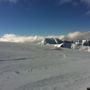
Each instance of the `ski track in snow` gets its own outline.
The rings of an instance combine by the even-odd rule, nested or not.
[[[87,86],[88,88],[90,85],[90,53],[77,50],[65,49],[56,49],[52,47],[35,45],[31,44],[24,44],[6,43],[1,43],[0,41],[0,90],[85,90]]]

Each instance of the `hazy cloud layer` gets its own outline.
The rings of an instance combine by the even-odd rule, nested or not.
[[[30,2],[28,1],[33,2],[39,2],[41,0],[0,0],[0,2],[8,2],[12,3],[23,2],[23,1],[26,2]]]
[[[80,4],[81,3],[82,3],[89,7],[90,5],[90,0],[77,0],[79,1],[71,0],[54,0],[59,2],[58,3],[61,5],[67,3],[73,3],[71,4],[76,6]],[[19,1],[26,1],[27,3],[28,0],[0,0],[0,2],[4,2],[17,3]],[[31,3],[32,1],[35,2],[39,2],[43,0],[29,0]],[[51,1],[52,1],[53,0],[51,0]]]
[[[57,2],[61,5],[68,3],[70,3],[75,6],[77,6],[81,4],[85,6],[86,6],[87,10],[86,15],[90,15],[90,0],[77,0],[79,1],[71,0],[59,0],[59,2]]]
[[[68,3],[72,2],[72,0],[59,0],[60,5],[61,4]]]
[[[13,42],[20,43],[33,42],[41,42],[44,38],[48,37],[46,38],[58,38],[64,40],[85,40],[89,39],[90,41],[90,32],[72,32],[74,33],[70,33],[66,35],[56,36],[45,36],[47,37],[39,36],[18,36],[14,34],[7,34],[3,35],[0,39],[1,42]]]
[[[63,37],[63,39],[68,40],[90,40],[90,32],[72,32],[74,33],[69,33],[69,34]]]
[[[90,10],[86,12],[86,15],[90,15]]]
[[[8,2],[15,3],[19,0],[0,0],[0,2]]]
[[[77,0],[79,1],[71,0],[59,0],[59,2],[60,4],[71,3],[74,5],[79,5],[81,3],[85,5],[90,7],[90,0]]]
[[[86,3],[84,4],[90,5],[90,0],[81,0],[81,2]]]
[[[31,42],[38,42],[42,40],[43,38],[44,37],[36,36],[17,36],[14,34],[7,34],[3,35],[0,39],[0,41],[5,42],[14,42],[18,43]]]

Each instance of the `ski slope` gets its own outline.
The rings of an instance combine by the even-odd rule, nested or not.
[[[52,46],[42,46],[35,44],[24,44],[10,43],[0,42],[0,90],[86,90],[87,87],[90,87],[90,53],[82,51],[64,48],[56,48]]]

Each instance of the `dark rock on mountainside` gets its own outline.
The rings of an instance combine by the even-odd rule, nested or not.
[[[63,43],[63,41],[59,39],[55,38],[46,38],[42,41],[42,45],[43,43],[44,45],[47,44],[59,44]]]

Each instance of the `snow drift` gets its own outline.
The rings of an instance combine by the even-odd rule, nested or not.
[[[52,50],[53,49],[46,46],[42,47],[41,47],[37,44],[38,45],[28,44],[22,44],[14,43],[0,42],[0,90],[86,90],[86,88],[90,86],[90,53],[84,52],[77,50],[66,49]]]

